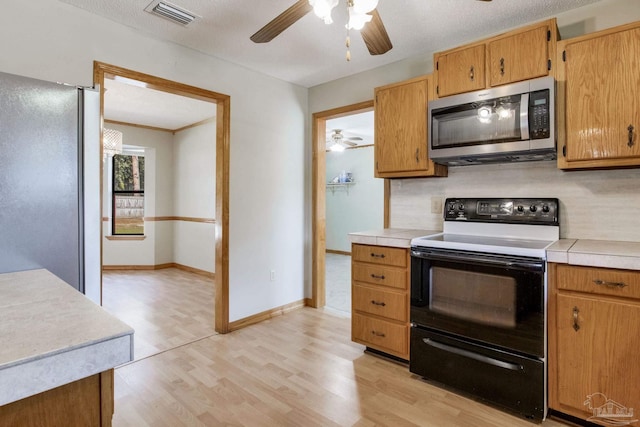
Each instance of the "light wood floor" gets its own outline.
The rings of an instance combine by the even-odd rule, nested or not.
[[[226,335],[213,335],[116,369],[114,426],[392,426],[463,427],[531,427],[536,425],[429,384],[410,373],[407,367],[364,353],[363,346],[350,342],[350,319],[320,310],[303,308]],[[554,420],[547,420],[540,427],[559,427],[564,425]]]
[[[214,323],[214,287],[213,280],[190,272],[169,268],[170,269],[135,271],[104,271],[103,276],[103,307],[108,311],[135,329],[134,340],[134,356],[136,360],[215,334]]]

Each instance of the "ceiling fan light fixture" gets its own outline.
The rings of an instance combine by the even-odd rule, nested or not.
[[[360,14],[366,14],[372,12],[376,8],[378,4],[378,0],[353,0],[353,5],[354,11]]]
[[[332,10],[337,6],[339,0],[309,0],[309,3],[313,8],[315,15],[323,19],[326,25],[333,23],[331,15]]]
[[[365,24],[371,21],[373,17],[370,15],[363,13],[359,13],[353,9],[355,8],[350,6],[349,11],[349,20],[346,26],[347,29],[361,30]]]
[[[330,151],[337,152],[342,152],[345,150],[345,146],[339,143],[340,142],[335,142],[334,144],[329,147]]]

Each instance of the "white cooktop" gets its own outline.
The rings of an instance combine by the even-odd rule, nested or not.
[[[472,223],[445,222],[443,232],[436,234],[414,238],[411,242],[411,246],[480,252],[533,257],[546,259],[546,249],[559,239],[559,227],[555,226],[526,225],[516,224]]]

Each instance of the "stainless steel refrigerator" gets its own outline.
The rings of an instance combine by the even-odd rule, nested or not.
[[[99,304],[100,292],[100,189],[99,94],[96,90],[38,80],[0,72],[0,273],[45,268]]]

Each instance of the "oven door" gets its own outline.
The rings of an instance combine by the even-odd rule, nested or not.
[[[500,347],[508,351],[544,358],[545,354],[545,264],[544,259],[462,251],[425,248],[412,248],[411,267],[411,322],[415,327],[435,330],[474,341],[480,344]]]

